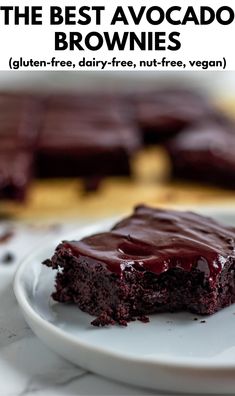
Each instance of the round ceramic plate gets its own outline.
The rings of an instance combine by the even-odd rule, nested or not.
[[[14,288],[17,299],[27,321],[37,335],[52,349],[70,361],[89,370],[110,378],[131,384],[160,390],[191,393],[227,393],[234,394],[235,380],[235,304],[210,317],[201,317],[187,313],[181,313],[173,314],[169,313],[152,315],[150,323],[132,322],[127,327],[113,326],[106,328],[96,328],[90,325],[92,317],[82,312],[76,306],[66,306],[55,302],[49,297],[54,287],[55,271],[41,265],[42,261],[51,256],[58,241],[53,241],[47,246],[43,246],[26,258],[17,271]],[[69,236],[72,239],[78,239],[86,235],[109,229],[113,222],[109,221],[102,224],[85,227]],[[235,225],[235,213],[214,213],[214,217],[227,221]]]

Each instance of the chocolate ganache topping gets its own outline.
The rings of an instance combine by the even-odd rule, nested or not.
[[[204,273],[206,277],[214,278],[219,274],[230,257],[235,258],[234,246],[235,230],[231,227],[225,226],[208,217],[203,216],[190,212],[184,212],[169,210],[154,209],[146,206],[138,206],[132,215],[115,225],[111,231],[90,236],[79,241],[65,242],[65,247],[71,249],[72,253],[78,257],[85,256],[105,264],[110,271],[120,275],[126,268],[152,272],[158,275],[172,268],[178,268],[188,272],[194,268]]]

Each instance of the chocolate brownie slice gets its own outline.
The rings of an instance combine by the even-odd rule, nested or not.
[[[136,318],[147,320],[146,315],[160,312],[185,310],[199,314],[211,314],[235,301],[235,253],[234,249],[235,229],[218,223],[212,219],[194,213],[155,209],[145,206],[135,207],[134,213],[114,226],[111,231],[89,236],[79,241],[64,241],[57,248],[52,258],[43,263],[58,271],[56,278],[56,289],[52,296],[56,301],[74,303],[82,310],[97,317],[92,323],[96,326],[117,323],[124,325]]]
[[[216,123],[200,123],[186,130],[170,141],[166,147],[169,153],[172,165],[172,175],[177,178],[180,178],[202,182],[207,182],[226,187],[235,188],[235,131],[223,125]]]

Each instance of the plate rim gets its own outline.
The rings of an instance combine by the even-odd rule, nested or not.
[[[208,359],[188,357],[166,357],[162,356],[158,357],[152,355],[150,356],[132,356],[127,353],[108,350],[106,350],[102,347],[92,346],[86,341],[81,341],[75,336],[68,333],[51,322],[42,317],[30,304],[26,296],[26,292],[23,281],[25,270],[30,264],[33,259],[34,259],[44,251],[55,247],[54,245],[58,244],[58,236],[43,245],[34,249],[31,253],[26,255],[21,261],[17,269],[14,277],[13,286],[15,296],[22,311],[44,330],[50,333],[50,335],[56,334],[55,335],[64,341],[71,343],[77,347],[84,348],[110,358],[125,360],[125,362],[133,362],[141,364],[147,364],[164,368],[191,370],[207,370],[208,372],[215,371],[222,371],[235,370],[235,358],[233,362],[224,362],[214,361],[210,358]],[[96,232],[102,231],[103,227],[112,225],[117,218],[118,217],[113,217],[101,222],[96,222],[92,224],[82,225],[78,225],[78,229],[67,234],[66,237],[72,239],[76,232],[80,233],[82,228],[86,234],[91,229]],[[210,208],[208,208],[208,215],[212,216]],[[219,208],[217,212],[219,214],[224,213]],[[215,215],[216,211],[212,211]],[[225,212],[228,213],[227,209]]]

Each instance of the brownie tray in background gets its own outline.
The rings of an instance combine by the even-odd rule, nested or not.
[[[233,128],[231,120],[221,113],[205,98],[196,92],[183,89],[175,89],[156,90],[126,94],[88,93],[48,95],[37,95],[10,93],[0,93],[0,198],[22,200],[27,194],[27,189],[34,177],[43,178],[77,177],[102,179],[107,176],[132,176],[131,161],[136,152],[147,143],[164,144],[169,151],[173,166],[173,175],[184,176],[188,172],[187,178],[195,179],[197,174],[200,181],[206,179],[204,174],[186,160],[187,156],[193,154],[185,149],[180,166],[176,160],[178,154],[176,150],[174,157],[168,145],[169,140],[181,135],[194,134],[194,127],[200,122],[202,126],[212,122],[216,129],[219,125],[221,138],[227,140],[228,125],[231,132]],[[215,162],[211,161],[207,179],[215,183],[215,178],[209,176],[219,168],[214,166]],[[229,168],[231,162],[223,161],[224,167],[223,173],[232,172]],[[203,136],[203,126],[199,135]],[[229,154],[233,156],[231,149]]]

